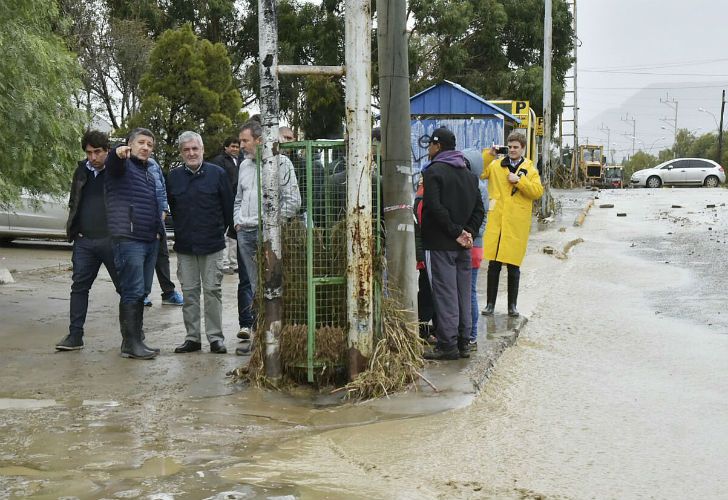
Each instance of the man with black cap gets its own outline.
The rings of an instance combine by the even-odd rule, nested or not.
[[[435,130],[431,136],[428,148],[429,163],[422,170],[424,190],[421,229],[422,245],[425,251],[426,266],[430,280],[437,319],[437,346],[423,356],[427,359],[450,360],[469,357],[468,346],[471,329],[471,260],[470,249],[484,216],[484,208],[478,187],[478,178],[468,169],[463,153],[455,150],[456,142],[454,134],[446,128],[442,127]]]

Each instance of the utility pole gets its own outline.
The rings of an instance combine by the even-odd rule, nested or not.
[[[279,100],[278,75],[347,75],[346,95],[347,155],[347,213],[346,220],[347,254],[347,306],[349,359],[351,379],[364,370],[371,355],[373,343],[373,267],[371,174],[371,14],[368,0],[346,0],[345,12],[346,66],[320,66],[278,65],[277,0],[258,0],[261,97],[261,112],[264,132],[261,175],[263,242],[264,307],[265,317],[263,338],[265,344],[264,365],[267,379],[275,385],[280,381],[282,373],[280,358],[280,335],[282,327],[282,289],[283,285],[281,229],[280,225],[278,127]],[[309,381],[313,382],[313,373],[309,371]]]
[[[673,98],[671,100],[669,97],[669,92],[664,100],[660,97],[660,102],[667,105],[671,108],[674,108],[675,112],[674,119],[667,118],[663,118],[660,120],[666,123],[672,122],[674,130],[674,139],[673,154],[673,158],[675,158],[677,154],[677,143],[678,121],[678,106],[679,102]]]
[[[282,326],[282,286],[283,280],[281,228],[280,219],[279,156],[277,151],[278,133],[279,95],[277,72],[278,54],[278,36],[275,0],[260,0],[258,4],[260,65],[259,70],[261,91],[260,102],[263,131],[263,140],[261,174],[262,208],[262,233],[263,245],[262,249],[264,290],[263,294],[264,322],[263,328],[264,356],[264,364],[266,376],[273,385],[277,385],[282,377],[280,354],[280,337]]]
[[[413,198],[412,189],[412,164],[410,146],[410,124],[407,21],[407,0],[377,0],[379,80],[381,112],[382,156],[381,164],[385,228],[387,236],[386,241],[387,279],[389,288],[394,291],[402,309],[408,312],[410,322],[414,325],[417,321],[417,287],[416,274],[412,272],[416,260],[413,218],[412,213]]]
[[[725,88],[722,92],[721,108],[718,135],[718,158],[717,160],[720,165],[722,165],[723,135],[723,123],[724,113],[726,102],[726,91]]]
[[[544,35],[543,64],[543,102],[544,134],[542,144],[542,169],[544,184],[544,192],[541,202],[541,217],[545,218],[551,215],[551,170],[551,80],[552,52],[551,48],[552,40],[552,0],[545,0]]]
[[[565,99],[564,110],[571,108],[573,115],[573,119],[565,119],[560,115],[560,132],[559,136],[560,140],[560,147],[563,147],[563,136],[573,136],[572,165],[569,167],[572,180],[576,180],[578,175],[576,168],[570,169],[578,164],[574,159],[578,153],[579,146],[578,101],[578,71],[577,73],[578,65],[578,48],[581,44],[578,38],[577,21],[577,0],[567,1],[567,8],[570,8],[572,19],[572,28],[574,35],[574,43],[571,55],[573,59],[572,74],[564,76],[566,80],[572,80],[572,90],[565,90]],[[563,134],[563,124],[572,122],[572,134]],[[571,102],[567,97],[572,96]]]
[[[370,0],[345,0],[345,28],[346,96],[347,162],[347,209],[346,222],[347,244],[347,301],[349,364],[350,380],[366,369],[373,347],[373,249],[371,181],[372,177],[371,136],[371,23]]]
[[[602,123],[601,127],[600,128],[601,131],[606,131],[607,133],[607,151],[609,154],[611,143],[610,138],[611,140],[611,131],[609,127],[607,127]],[[612,164],[614,163],[613,158],[613,154],[612,157]]]
[[[622,121],[627,122],[632,122],[633,129],[631,137],[632,137],[632,155],[633,157],[635,153],[636,131],[636,120],[634,117],[630,118],[628,113],[622,119]]]

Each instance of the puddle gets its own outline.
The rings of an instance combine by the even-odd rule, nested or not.
[[[0,410],[28,410],[41,409],[51,407],[58,406],[57,400],[45,399],[38,400],[34,399],[22,399],[0,398]]]

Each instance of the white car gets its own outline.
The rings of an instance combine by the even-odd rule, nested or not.
[[[724,168],[713,160],[698,158],[677,158],[663,163],[654,167],[633,172],[630,183],[634,187],[641,187],[658,188],[664,185],[691,185],[711,187],[716,187],[725,182],[726,178]]]

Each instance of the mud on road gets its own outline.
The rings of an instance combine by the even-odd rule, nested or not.
[[[180,309],[155,304],[144,318],[164,354],[154,362],[134,362],[118,358],[117,300],[106,275],[92,289],[86,350],[56,355],[51,348],[67,329],[69,249],[40,250],[21,245],[0,249],[1,261],[17,269],[16,284],[0,289],[0,498],[20,496],[98,498],[329,498],[603,498],[722,497],[728,489],[722,469],[728,457],[728,363],[728,327],[721,305],[722,288],[728,275],[721,254],[728,236],[728,191],[700,189],[602,191],[581,229],[572,227],[574,216],[593,193],[582,191],[558,192],[565,214],[544,229],[535,228],[524,265],[519,308],[530,320],[515,346],[504,353],[480,395],[467,407],[419,418],[382,419],[375,405],[322,406],[308,400],[231,385],[222,375],[241,360],[205,352],[181,357],[168,354],[184,337]],[[560,249],[580,237],[562,260],[540,252],[546,246]],[[225,277],[223,302],[234,305],[235,279]],[[224,329],[235,332],[235,316],[226,314]],[[480,272],[481,303],[484,299],[485,272]],[[614,208],[598,209],[598,203],[615,204]]]

